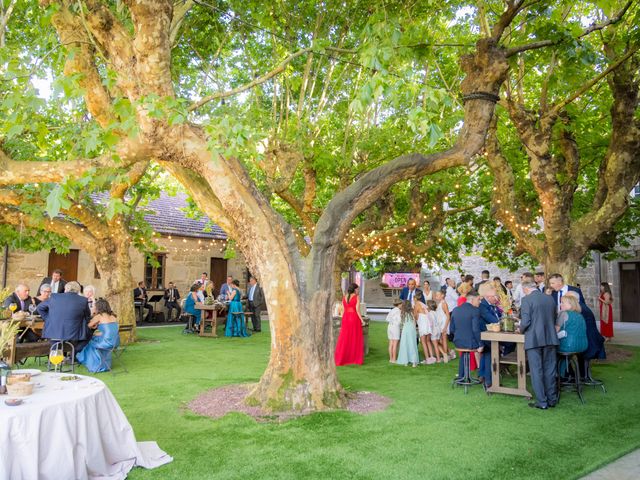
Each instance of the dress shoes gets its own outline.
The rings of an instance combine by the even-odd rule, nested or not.
[[[543,406],[538,404],[534,402],[530,402],[532,403],[528,403],[528,406],[532,408],[535,408],[545,410],[549,408],[547,406]]]

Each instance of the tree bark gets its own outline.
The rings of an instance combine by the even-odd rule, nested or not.
[[[572,256],[556,257],[546,256],[544,260],[544,266],[547,279],[550,275],[558,273],[562,275],[565,282],[567,284],[575,285],[577,271],[579,266],[578,261]]]

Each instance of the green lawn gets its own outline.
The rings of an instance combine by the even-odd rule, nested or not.
[[[97,376],[108,384],[133,426],[138,440],[154,440],[175,459],[173,463],[150,472],[137,468],[130,474],[130,479],[304,479],[329,479],[502,478],[563,479],[576,478],[640,446],[640,357],[636,353],[631,361],[615,365],[596,365],[595,374],[606,382],[608,392],[605,396],[598,390],[586,390],[586,404],[581,407],[575,394],[565,393],[559,406],[547,412],[529,408],[525,399],[498,395],[488,397],[479,386],[472,388],[466,396],[462,389],[450,389],[450,382],[456,370],[457,362],[414,369],[389,364],[386,355],[386,324],[374,323],[371,327],[371,351],[363,367],[340,367],[339,372],[343,385],[350,390],[376,391],[392,398],[394,403],[384,412],[364,416],[345,412],[320,413],[282,423],[259,423],[242,414],[231,414],[217,421],[187,412],[184,405],[207,388],[228,384],[257,381],[268,360],[268,332],[247,339],[209,338],[182,335],[179,327],[140,330],[140,343],[129,347],[124,356],[129,374],[101,374]]]

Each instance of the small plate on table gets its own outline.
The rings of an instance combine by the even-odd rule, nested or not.
[[[30,374],[32,378],[33,377],[41,374],[42,373],[40,370],[36,369],[19,369],[17,370],[12,370],[11,373],[16,375],[25,374]]]
[[[22,399],[16,398],[10,398],[5,400],[5,404],[9,406],[18,406],[22,404],[23,403]]]

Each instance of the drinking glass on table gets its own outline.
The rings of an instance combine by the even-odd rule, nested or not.
[[[29,305],[28,308],[29,311],[32,318],[34,315],[35,310],[36,312],[37,307],[33,303]]]
[[[63,350],[62,349],[62,345],[58,343],[51,347],[49,357],[49,361],[54,365],[56,373],[58,370],[58,366],[63,362],[64,358]]]
[[[13,302],[11,304],[10,302],[9,308],[13,315],[17,309],[17,303]]]

